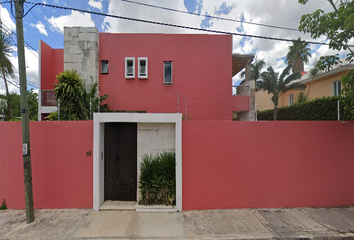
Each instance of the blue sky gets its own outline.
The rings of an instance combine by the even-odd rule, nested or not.
[[[290,39],[296,39],[300,37],[306,40],[312,40],[310,36],[296,31],[290,31],[264,27],[244,22],[259,23],[292,28],[297,28],[302,15],[314,11],[320,7],[326,11],[331,11],[331,6],[324,0],[311,0],[305,7],[294,0],[251,0],[245,1],[235,0],[115,0],[30,0],[25,4],[25,13],[35,3],[44,3],[61,6],[65,6],[97,12],[174,24],[214,30]],[[95,26],[100,32],[151,33],[204,33],[194,31],[122,20],[92,14],[54,8],[37,5],[23,18],[25,39],[29,45],[26,49],[27,78],[32,84],[27,87],[34,88],[38,82],[38,44],[41,39],[54,48],[63,48],[63,26]],[[236,36],[233,36],[233,52],[240,54],[255,53],[257,57],[266,61],[266,66],[272,65],[276,70],[280,71],[285,67],[284,58],[291,43]],[[16,33],[15,21],[11,14],[10,4],[3,3],[1,11],[1,17],[5,28]],[[215,16],[235,20],[229,21],[171,11],[140,5],[132,2],[139,2],[198,14]],[[305,69],[309,69],[311,65],[320,55],[332,53],[327,46],[320,46],[310,45],[314,55]],[[11,58],[17,72],[18,67],[16,47]],[[5,90],[2,78],[0,84],[0,93],[4,94]],[[17,88],[10,84],[10,91],[18,92]],[[15,84],[19,81],[15,78],[10,81]],[[241,78],[237,75],[232,81],[236,81]],[[323,37],[315,41],[327,41]],[[15,43],[17,38],[13,35]]]

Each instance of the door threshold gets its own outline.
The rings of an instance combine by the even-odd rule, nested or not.
[[[99,211],[135,211],[136,201],[120,201],[106,200],[108,201],[104,201],[102,205],[100,206]]]

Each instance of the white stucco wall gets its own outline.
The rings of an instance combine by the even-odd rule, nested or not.
[[[93,158],[93,209],[98,211],[100,206],[104,201],[104,131],[105,123],[110,122],[134,122],[138,123],[138,140],[141,144],[138,148],[138,155],[143,155],[143,152],[152,153],[157,149],[166,150],[175,150],[176,156],[176,207],[178,211],[182,211],[182,115],[178,113],[99,113],[94,113],[94,121]],[[157,136],[157,143],[151,139]],[[174,136],[172,141],[172,136]]]
[[[138,164],[137,169],[137,175],[139,180],[140,172],[140,164],[144,155],[152,155],[154,156],[165,151],[175,151],[175,123],[137,123],[137,132],[138,130],[137,137],[138,146],[137,153],[138,157],[137,164]],[[137,189],[137,201],[139,201],[141,197],[140,191],[138,187]]]

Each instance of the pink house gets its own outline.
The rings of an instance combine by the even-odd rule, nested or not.
[[[95,82],[99,83],[100,95],[109,94],[107,102],[112,110],[122,112],[171,113],[177,112],[188,115],[190,120],[232,120],[234,113],[238,113],[238,120],[253,120],[254,108],[254,100],[252,100],[252,89],[234,97],[232,90],[232,77],[240,71],[253,60],[253,55],[232,55],[232,35],[178,34],[139,34],[99,33],[96,28],[71,27],[64,29],[64,49],[53,49],[44,42],[40,42],[40,95],[39,120],[43,120],[45,116],[56,109],[56,103],[53,93],[53,84],[56,80],[56,74],[64,70],[77,70],[88,89]]]

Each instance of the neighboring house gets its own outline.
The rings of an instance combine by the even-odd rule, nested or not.
[[[343,63],[336,66],[329,71],[321,73],[319,73],[317,77],[315,77],[312,83],[308,97],[311,99],[320,98],[326,96],[332,96],[341,95],[341,91],[342,87],[341,82],[341,77],[346,74],[352,69],[354,68],[354,64],[343,61]],[[260,111],[275,108],[271,100],[271,96],[266,92],[260,91],[256,92],[256,96],[257,108]],[[292,104],[296,102],[296,96],[302,91],[298,90],[290,90],[283,94],[279,99],[279,103],[278,107],[290,106]],[[309,87],[311,83],[312,79],[309,74],[305,74],[299,81],[306,85],[306,88],[303,92],[307,94]]]
[[[95,82],[99,82],[99,90],[101,95],[107,94],[109,96],[107,102],[112,110],[122,112],[172,113],[180,112],[187,115],[192,120],[232,120],[233,114],[238,113],[238,119],[253,120],[254,108],[254,100],[250,100],[249,92],[242,96],[232,96],[232,78],[253,60],[253,55],[232,55],[232,36],[228,35],[182,34],[151,34],[99,33],[95,27],[64,27],[64,49],[53,49],[42,41],[40,43],[40,65],[39,120],[43,120],[51,112],[57,109],[57,105],[53,91],[53,84],[56,80],[56,75],[63,70],[76,70],[85,83],[87,90]]]

